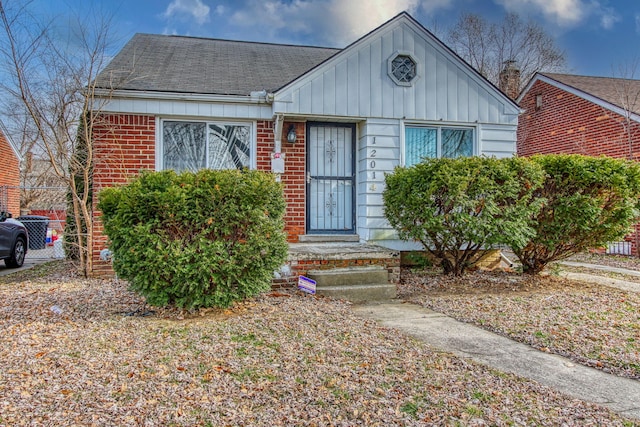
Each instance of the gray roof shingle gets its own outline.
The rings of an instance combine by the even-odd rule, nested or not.
[[[253,91],[274,92],[337,53],[341,49],[235,41],[179,36],[136,34],[97,77],[98,88],[202,94],[235,95],[249,95]]]
[[[636,114],[640,114],[640,80],[604,77],[586,76],[564,74],[548,73],[541,73],[542,75],[566,85],[570,86],[583,92],[594,96],[623,109],[628,110]]]

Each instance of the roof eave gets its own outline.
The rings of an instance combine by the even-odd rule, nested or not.
[[[176,101],[209,102],[244,104],[270,104],[270,97],[268,93],[259,96],[251,95],[234,95],[176,92],[151,91],[131,90],[113,90],[100,88],[96,88],[94,94],[94,98],[103,100],[116,99],[146,99]]]

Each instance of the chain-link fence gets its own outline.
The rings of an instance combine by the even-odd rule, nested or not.
[[[11,214],[15,217],[19,214],[20,198],[20,188],[15,186],[4,185],[0,185],[0,212],[7,212]]]
[[[29,240],[27,259],[51,259],[64,258],[63,240],[67,216],[66,207],[66,187],[20,187],[22,208],[20,214],[16,219],[23,223],[28,230]]]

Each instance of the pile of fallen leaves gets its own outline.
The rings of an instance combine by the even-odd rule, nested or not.
[[[565,356],[579,363],[621,376],[640,379],[640,294],[604,286],[551,276],[534,276],[503,272],[474,272],[458,278],[444,276],[433,271],[404,270],[400,293],[402,298],[445,314],[462,321],[475,324],[541,350]]]
[[[4,279],[0,285],[0,325],[3,335],[0,351],[0,426],[38,425],[199,426],[249,425],[258,426],[349,426],[502,425],[625,425],[625,421],[603,408],[566,397],[536,383],[505,374],[433,350],[419,342],[354,315],[347,303],[290,292],[273,292],[224,310],[212,310],[189,313],[148,307],[120,281],[79,279],[59,272],[53,275],[15,276],[20,280]]]

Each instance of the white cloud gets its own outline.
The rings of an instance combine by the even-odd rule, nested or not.
[[[613,28],[616,23],[621,21],[621,17],[611,8],[603,8],[601,11],[601,15],[600,19],[601,25],[603,28],[608,30]]]
[[[525,16],[532,13],[541,13],[547,20],[556,24],[562,27],[574,27],[584,22],[591,17],[596,17],[599,21],[601,27],[608,30],[613,28],[616,23],[622,20],[613,8],[603,6],[599,0],[493,0],[498,4],[502,5],[506,10]]]
[[[209,21],[209,17],[210,7],[201,2],[203,0],[173,0],[168,6],[163,16],[168,19],[176,17],[183,20],[186,17],[195,19],[196,22],[201,25]]]
[[[331,0],[328,10],[331,16],[332,23],[330,30],[335,31],[336,41],[345,44],[354,41],[365,34],[374,29],[402,11],[407,11],[411,14],[415,12],[419,3],[418,0],[354,0],[350,1],[338,0]]]
[[[303,36],[313,34],[315,40],[321,44],[342,47],[356,40],[402,11],[415,14],[419,7],[427,13],[448,6],[455,0],[295,0],[291,1],[279,0],[249,0],[243,7],[232,15],[231,22],[240,27],[259,30],[265,40],[278,41],[278,36],[286,32],[282,39],[291,40],[292,35]]]
[[[553,21],[562,26],[572,26],[578,24],[586,17],[588,6],[580,0],[495,0],[497,3],[502,5],[506,10],[524,15],[532,11],[540,11],[549,20]]]
[[[177,35],[179,34],[177,30],[178,29],[176,29],[172,27],[165,27],[163,30],[162,34],[165,35]]]

